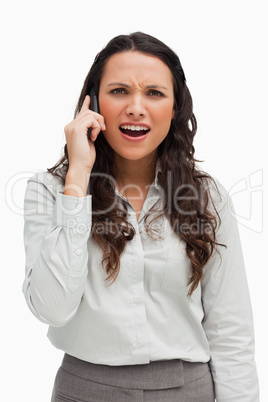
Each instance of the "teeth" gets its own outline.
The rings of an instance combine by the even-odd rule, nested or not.
[[[143,126],[125,125],[121,125],[123,126],[119,126],[123,129],[125,129],[133,131],[139,131],[143,130],[148,131],[149,129],[147,127]]]

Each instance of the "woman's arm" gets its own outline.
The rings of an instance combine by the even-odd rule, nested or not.
[[[29,308],[38,319],[52,326],[63,326],[74,316],[79,306],[84,290],[87,273],[88,252],[87,243],[91,227],[91,195],[79,198],[66,195],[59,191],[59,184],[55,185],[55,178],[45,172],[41,172],[30,178],[27,184],[24,203],[25,213],[24,238],[26,258],[26,270],[23,291]]]
[[[254,357],[254,337],[252,311],[239,234],[232,204],[225,190],[219,186],[222,197],[221,201],[216,202],[216,206],[220,212],[221,224],[217,237],[217,241],[226,245],[226,248],[219,246],[220,256],[216,253],[205,269],[202,284],[202,297],[205,315],[203,325],[210,345],[211,357],[210,363],[215,387],[217,402],[259,402],[258,381]]]
[[[31,310],[40,320],[53,326],[63,326],[74,316],[79,306],[84,290],[85,282],[87,275],[87,265],[88,259],[87,242],[91,227],[91,197],[86,195],[90,175],[96,156],[94,142],[101,131],[106,129],[103,116],[90,110],[90,98],[87,94],[79,113],[74,120],[64,127],[68,151],[69,168],[66,176],[65,185],[61,192],[55,190],[55,177],[44,172],[35,176],[28,181],[25,197],[25,226],[24,233],[26,257],[26,275],[23,287],[24,294]],[[91,139],[88,138],[88,130],[91,126]]]

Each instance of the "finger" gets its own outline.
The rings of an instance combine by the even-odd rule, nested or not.
[[[91,132],[90,139],[94,142],[97,138],[101,130],[101,126],[100,125],[97,121],[93,121],[91,128]]]
[[[83,125],[88,128],[90,127],[94,127],[94,122],[97,122],[99,125],[101,130],[104,131],[106,130],[106,126],[105,123],[104,118],[102,115],[98,114],[95,112],[89,111],[89,113],[83,113],[81,116],[81,114],[77,117],[77,121],[79,121],[79,125]]]
[[[105,131],[106,129],[105,120],[104,122],[104,117],[102,115],[98,115],[100,116],[95,119],[98,121],[98,122],[100,126],[102,131]]]
[[[89,95],[86,95],[86,96],[83,102],[80,112],[85,111],[83,110],[88,110],[90,105],[90,99]]]

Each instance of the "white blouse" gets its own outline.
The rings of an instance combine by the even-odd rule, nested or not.
[[[206,265],[201,282],[190,299],[187,294],[189,289],[187,283],[191,274],[191,266],[185,251],[185,245],[172,230],[167,219],[163,217],[154,221],[153,226],[157,238],[160,229],[161,238],[155,239],[148,236],[145,229],[145,215],[154,206],[161,206],[161,192],[156,178],[150,188],[138,221],[133,206],[128,202],[128,218],[136,232],[132,241],[128,241],[126,248],[121,257],[120,270],[116,281],[109,287],[105,281],[107,275],[101,264],[102,251],[91,236],[91,195],[81,198],[63,195],[64,187],[56,177],[47,172],[39,172],[28,180],[25,198],[25,227],[24,231],[26,258],[26,272],[23,290],[29,308],[38,319],[49,325],[48,337],[54,346],[75,357],[97,364],[118,365],[144,364],[156,360],[181,359],[192,362],[210,362],[217,402],[258,402],[258,382],[254,356],[254,337],[251,305],[236,220],[231,209],[232,205],[224,188],[218,183],[221,196],[211,187],[211,193],[221,219],[221,225],[217,232],[217,242],[227,245],[218,249]]]

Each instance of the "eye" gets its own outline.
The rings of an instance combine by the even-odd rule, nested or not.
[[[123,88],[117,88],[115,89],[114,89],[110,92],[113,94],[125,94],[128,92]]]
[[[157,90],[152,89],[152,91],[151,89],[148,93],[149,96],[152,96],[161,97],[165,95],[161,92]]]

